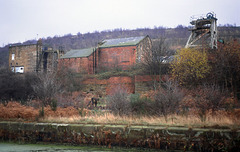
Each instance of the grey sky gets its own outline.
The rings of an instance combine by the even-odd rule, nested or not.
[[[0,47],[4,44],[21,42],[32,39],[36,39],[38,33],[38,38],[58,35],[62,36],[69,33],[76,34],[77,32],[84,33],[118,28],[129,29],[143,28],[146,27],[153,28],[154,26],[175,27],[180,24],[187,26],[189,26],[190,16],[194,15],[203,14],[213,11],[217,14],[218,24],[236,24],[236,26],[240,26],[240,0],[159,0],[0,0]]]

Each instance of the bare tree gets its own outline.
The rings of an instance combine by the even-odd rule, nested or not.
[[[162,72],[162,68],[163,62],[162,57],[167,54],[166,53],[168,49],[168,47],[165,41],[165,38],[161,38],[159,39],[154,41],[152,47],[152,49],[146,52],[144,52],[143,57],[144,59],[142,63],[141,62],[142,69],[143,67],[144,72],[146,72],[150,74],[161,74]]]
[[[32,85],[33,89],[37,96],[42,102],[43,106],[49,105],[53,104],[51,103],[57,94],[58,93],[61,91],[61,85],[59,81],[57,81],[56,74],[55,72],[50,72],[46,73],[39,73],[36,80]]]
[[[167,74],[169,65],[164,63],[163,56],[167,54],[166,53],[168,49],[168,47],[165,41],[165,38],[160,38],[154,42],[151,50],[144,52],[143,57],[143,61],[140,65],[141,68],[145,74],[148,74],[153,76],[153,86],[156,91],[157,85],[158,87],[156,78],[157,79],[156,75],[159,75],[159,79],[161,82],[161,78],[163,74]]]

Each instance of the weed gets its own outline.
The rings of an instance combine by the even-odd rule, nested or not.
[[[42,107],[39,111],[39,117],[44,117],[44,107],[42,105]]]

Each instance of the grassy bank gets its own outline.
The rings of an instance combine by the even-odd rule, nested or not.
[[[234,128],[239,126],[240,124],[239,116],[240,110],[236,110],[231,112],[221,111],[217,111],[213,116],[209,111],[206,115],[205,121],[202,120],[198,115],[193,112],[188,112],[188,114],[169,115],[167,118],[162,116],[143,116],[129,115],[127,116],[114,114],[109,111],[103,110],[97,110],[79,109],[72,107],[60,108],[58,107],[55,112],[49,107],[44,107],[44,116],[42,117],[40,116],[41,112],[41,108],[34,108],[30,106],[25,106],[20,104],[16,102],[10,102],[6,105],[0,104],[0,120],[21,121],[37,122],[58,123],[73,123],[80,124],[84,123],[97,124],[113,124],[136,125],[163,125],[174,126],[197,127],[227,127]]]
[[[167,121],[164,117],[148,116],[134,117],[136,116],[123,116],[115,115],[111,113],[105,113],[101,115],[92,115],[81,117],[82,116],[61,117],[46,117],[40,120],[41,122],[45,122],[66,123],[79,123],[106,124],[114,124],[135,125],[154,125],[158,126],[160,125],[175,126],[196,127],[227,127],[234,128],[239,126],[240,125],[240,121],[235,118],[234,118],[220,114],[214,116],[208,115],[205,121],[200,121],[202,120],[198,117],[193,115],[187,116],[177,115],[172,115],[167,118]]]

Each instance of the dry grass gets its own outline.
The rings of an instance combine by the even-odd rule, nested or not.
[[[221,115],[211,116],[212,115],[207,116],[206,121],[202,122],[200,118],[196,116],[190,116],[186,117],[186,116],[173,115],[168,117],[167,122],[164,117],[144,116],[140,117],[128,116],[124,116],[114,115],[108,112],[101,115],[93,115],[81,117],[82,116],[62,117],[47,117],[41,120],[42,122],[46,122],[67,123],[81,123],[85,124],[89,123],[96,124],[114,124],[135,125],[144,125],[165,126],[176,126],[197,127],[208,127],[217,126],[221,127],[225,126],[230,127],[236,127],[240,125],[240,120],[234,119],[230,116],[225,116]]]
[[[5,105],[1,104],[0,105],[0,118],[5,120],[20,119],[31,121],[32,121],[38,118],[39,116],[39,110],[41,110],[41,108],[34,108],[30,106],[24,106],[17,102],[10,102]],[[56,111],[53,111],[50,106],[46,106],[48,107],[44,107],[44,116],[47,117],[70,117],[74,116],[79,115],[79,111],[73,107],[61,108],[58,107]]]
[[[91,111],[86,109],[81,110],[77,110],[76,108],[71,107],[63,108],[59,108],[58,107],[56,111],[52,111],[50,107],[45,107],[44,109],[45,117],[37,120],[41,122],[72,123],[82,123],[87,124],[85,123],[94,124],[112,124],[135,125],[146,125],[175,126],[198,127],[209,127],[213,126],[217,127],[217,126],[221,127],[225,126],[230,127],[236,127],[240,126],[240,109],[233,112],[219,111],[213,115],[210,113],[206,114],[206,121],[202,122],[198,115],[192,111],[187,115],[172,115],[168,116],[167,120],[162,116],[158,117],[154,116],[123,116],[115,115],[107,111],[103,111],[99,110],[95,111]],[[0,119],[5,120],[19,120],[36,121],[36,118],[39,117],[39,108],[34,108],[30,106],[24,106],[16,102],[10,102],[6,105],[0,104]]]

